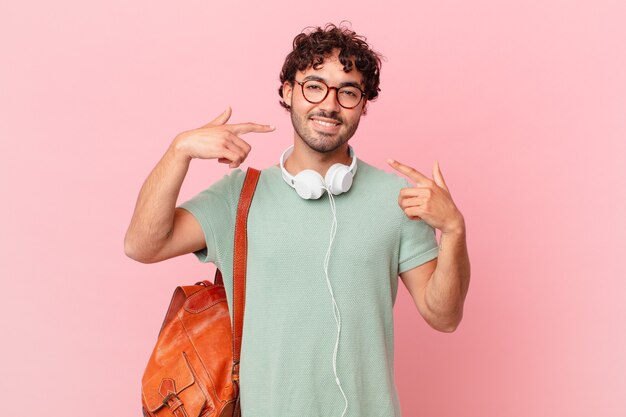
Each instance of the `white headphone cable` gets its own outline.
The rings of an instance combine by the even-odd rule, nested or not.
[[[333,357],[333,368],[335,376],[335,380],[340,389],[346,403],[342,416],[343,417],[346,413],[348,404],[347,402],[347,398],[341,386],[340,380],[337,375],[336,361],[340,334],[341,322],[340,312],[334,297],[328,274],[329,261],[331,252],[332,244],[334,240],[337,230],[336,206],[333,195],[327,187],[324,187],[326,190],[329,197],[333,219],[331,226],[330,241],[324,262],[324,269],[328,287],[333,303],[333,311],[337,327],[337,337]]]

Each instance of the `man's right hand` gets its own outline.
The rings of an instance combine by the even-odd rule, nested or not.
[[[253,123],[226,124],[232,114],[229,108],[213,121],[197,129],[180,133],[169,146],[168,150],[155,167],[142,186],[130,224],[124,240],[125,252],[131,258],[141,262],[151,263],[199,250],[207,246],[202,228],[193,215],[182,208],[176,208],[176,201],[192,158],[215,159],[222,163],[227,163],[232,168],[238,167],[246,158],[252,148],[238,136],[250,132],[264,133],[273,131],[275,127]]]
[[[228,164],[230,168],[236,168],[245,160],[251,149],[250,145],[238,136],[251,132],[266,133],[276,130],[274,126],[252,123],[226,124],[231,115],[232,111],[229,106],[224,112],[212,121],[200,128],[180,133],[175,139],[174,144],[176,151],[189,158],[212,159],[218,159],[218,162]]]

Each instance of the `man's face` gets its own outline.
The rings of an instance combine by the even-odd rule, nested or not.
[[[357,129],[366,102],[365,97],[354,109],[347,109],[340,106],[336,98],[337,90],[330,88],[328,94],[322,102],[314,104],[307,101],[302,94],[302,89],[299,84],[286,82],[283,86],[283,95],[285,103],[291,106],[291,117],[296,135],[313,150],[323,153],[331,152],[348,142]],[[345,73],[336,52],[332,55],[327,57],[322,66],[317,70],[310,67],[304,71],[298,71],[295,76],[296,81],[304,82],[309,79],[323,80],[329,87],[338,87],[354,84],[363,89],[361,73],[353,67],[352,71]]]

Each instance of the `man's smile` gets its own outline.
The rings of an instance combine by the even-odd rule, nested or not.
[[[335,133],[339,131],[341,125],[337,122],[331,122],[318,119],[312,119],[315,130],[325,133]]]
[[[317,116],[312,116],[310,119],[313,123],[316,128],[322,131],[327,132],[334,132],[338,130],[341,124],[338,120],[330,118],[323,117]]]

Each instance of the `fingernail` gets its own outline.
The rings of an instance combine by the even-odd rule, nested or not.
[[[396,162],[395,160],[389,158],[388,160],[387,158],[387,162],[390,164],[392,164]]]
[[[273,125],[269,125],[269,128],[273,130],[275,129],[275,126]]]

